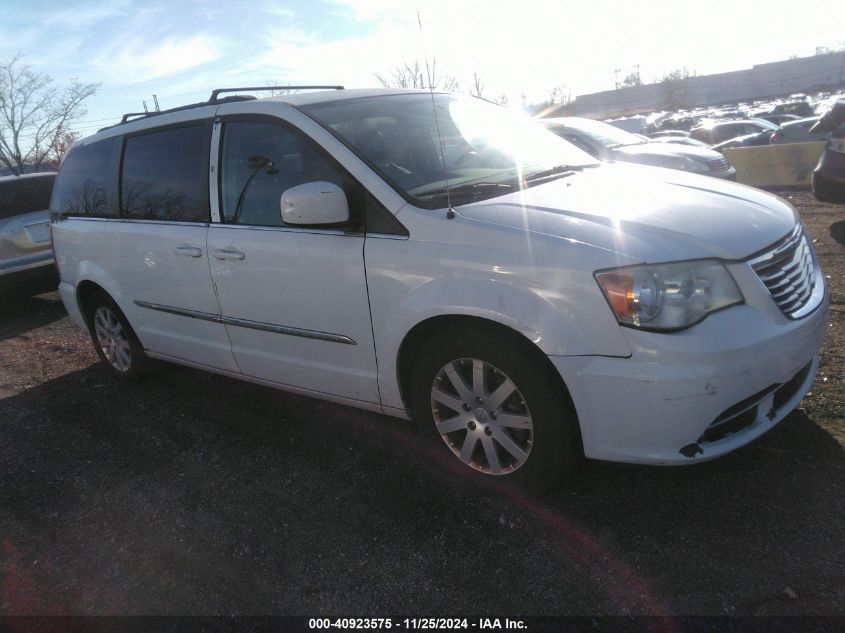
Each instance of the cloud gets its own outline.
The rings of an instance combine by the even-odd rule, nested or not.
[[[128,41],[124,38],[114,42],[94,60],[93,65],[98,77],[107,82],[118,84],[135,84],[180,73],[213,62],[222,56],[225,48],[223,42],[214,37],[203,35],[196,35],[188,37],[181,37],[172,36],[158,43],[151,45],[151,39],[146,37],[136,37]]]
[[[123,15],[130,6],[130,0],[114,0],[110,2],[103,1],[89,5],[82,5],[76,4],[72,7],[55,10],[44,16],[43,24],[46,28],[55,29],[81,30],[89,27],[99,22]]]

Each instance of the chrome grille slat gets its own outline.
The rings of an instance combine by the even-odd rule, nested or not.
[[[768,290],[772,298],[785,315],[793,319],[799,311],[803,315],[808,304],[815,295],[816,273],[811,249],[800,223],[790,234],[775,244],[764,253],[750,260],[750,264]]]

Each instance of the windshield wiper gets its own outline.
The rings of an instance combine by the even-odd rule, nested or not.
[[[514,183],[491,182],[483,181],[477,182],[465,183],[453,186],[439,188],[415,194],[417,198],[428,199],[433,199],[453,196],[458,197],[493,196],[506,193],[514,188]]]
[[[538,184],[543,181],[570,176],[575,174],[576,172],[581,171],[585,168],[595,166],[593,165],[558,165],[551,168],[532,173],[525,178],[525,183],[529,185]]]

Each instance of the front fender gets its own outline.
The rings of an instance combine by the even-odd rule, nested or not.
[[[406,336],[418,325],[434,317],[451,316],[469,316],[485,319],[507,327],[531,340],[546,355],[595,355],[625,357],[631,353],[616,321],[592,275],[594,267],[586,245],[562,244],[562,240],[537,240],[528,250],[523,242],[503,249],[500,228],[475,226],[475,233],[488,233],[498,246],[494,249],[469,247],[458,240],[408,240],[368,239],[366,250],[367,278],[379,371],[379,386],[383,404],[389,407],[403,408],[396,370],[399,351]],[[568,249],[563,257],[559,249]],[[566,260],[578,263],[566,266]]]

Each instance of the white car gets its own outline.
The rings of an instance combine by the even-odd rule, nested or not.
[[[336,90],[265,99],[228,97],[124,122],[77,143],[63,162],[52,197],[53,235],[65,307],[79,326],[90,330],[99,356],[116,376],[132,377],[148,368],[148,358],[162,359],[395,416],[412,418],[474,476],[530,486],[551,481],[579,457],[652,464],[688,464],[724,455],[769,430],[795,408],[813,382],[826,323],[827,298],[821,270],[795,211],[783,200],[752,188],[679,171],[625,164],[603,164],[526,118],[475,99],[417,91]]]

